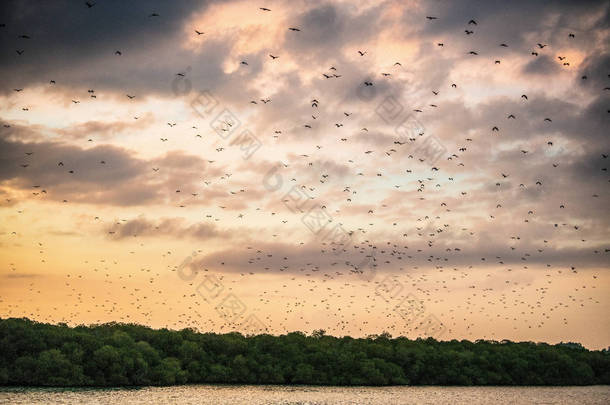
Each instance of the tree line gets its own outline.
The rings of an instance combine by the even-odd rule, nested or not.
[[[236,332],[223,334],[199,333],[192,329],[172,330],[151,328],[134,324],[112,323],[98,325],[70,327],[64,324],[55,325],[36,322],[25,318],[0,319],[0,384],[38,386],[130,386],[199,383],[278,384],[356,385],[571,385],[610,384],[610,352],[606,350],[589,351],[576,342],[551,345],[544,343],[479,340],[475,342],[465,340],[437,341],[431,338],[413,340],[403,337],[392,338],[388,333],[361,338],[327,336],[321,329],[308,336],[298,331],[279,336],[265,334],[246,336]]]

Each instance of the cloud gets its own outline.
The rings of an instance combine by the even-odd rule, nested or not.
[[[316,274],[321,278],[324,274],[337,272],[363,276],[363,272],[382,273],[398,273],[431,266],[449,269],[459,267],[519,269],[524,267],[561,269],[569,271],[572,265],[575,269],[605,266],[608,261],[608,245],[584,248],[544,246],[540,240],[539,252],[534,245],[528,245],[520,240],[512,243],[517,249],[513,250],[507,245],[497,244],[494,231],[482,233],[467,243],[452,243],[441,241],[433,243],[431,248],[424,240],[418,243],[395,240],[372,243],[360,241],[344,245],[325,244],[314,241],[303,244],[285,243],[253,243],[239,249],[227,249],[200,256],[192,262],[191,268],[195,270],[206,269],[217,272],[254,272],[264,274]],[[599,252],[592,255],[594,249]]]
[[[344,48],[354,44],[359,44],[367,40],[375,34],[383,6],[372,7],[364,10],[358,10],[356,6],[349,3],[335,4],[327,2],[308,9],[292,19],[293,26],[300,27],[301,32],[294,32],[286,30],[285,38],[285,47],[301,59],[325,63],[333,60],[338,61],[343,59],[341,55]]]
[[[531,61],[523,68],[523,72],[529,74],[534,74],[543,75],[557,73],[560,69],[557,63],[553,60],[551,56],[546,55],[542,55],[535,58]]]
[[[0,69],[0,91],[9,92],[18,83],[20,87],[49,83],[52,78],[61,86],[116,90],[122,93],[129,91],[141,94],[160,91],[169,92],[171,88],[169,82],[175,75],[175,66],[167,62],[174,60],[183,60],[194,67],[195,60],[175,44],[182,32],[183,23],[194,13],[206,8],[209,2],[199,1],[171,5],[158,1],[127,5],[118,1],[100,2],[88,9],[83,3],[77,4],[67,1],[48,3],[10,1],[2,3],[0,13],[6,26],[0,38],[0,49],[3,54],[10,55]],[[155,58],[155,68],[150,69],[150,56],[153,51],[167,53],[167,58]],[[28,35],[31,39],[19,39],[19,35]],[[25,51],[21,56],[16,53],[16,49]],[[115,55],[116,50],[123,52],[121,56]],[[160,17],[149,17],[153,13],[157,13]],[[151,87],[151,82],[159,85]]]
[[[9,274],[5,274],[4,277],[10,279],[26,279],[39,278],[43,276],[43,275],[35,273],[11,273]]]
[[[201,174],[208,172],[209,174],[220,173],[219,169],[208,169],[208,164],[201,158],[178,151],[171,151],[162,156],[148,160],[137,157],[135,153],[124,148],[111,145],[100,145],[86,149],[76,146],[53,141],[31,142],[11,141],[0,137],[0,181],[5,188],[24,191],[36,189],[40,191],[39,198],[80,203],[112,205],[146,205],[179,200],[176,190],[184,187],[187,191],[197,189]]]
[[[170,236],[173,238],[191,238],[202,241],[215,238],[225,238],[229,237],[228,232],[221,232],[215,224],[200,223],[187,225],[183,218],[164,218],[157,221],[153,221],[142,217],[109,226],[106,231],[112,240],[119,240],[131,237],[166,237]]]
[[[112,122],[96,121],[89,121],[77,124],[58,130],[58,134],[62,136],[63,139],[68,138],[77,140],[80,139],[84,139],[95,138],[102,141],[110,139],[116,135],[137,129],[145,129],[148,127],[147,120],[143,120],[144,124],[135,120],[133,121],[116,121]]]

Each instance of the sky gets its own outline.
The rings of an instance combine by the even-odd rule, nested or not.
[[[74,325],[117,321],[178,329],[189,327],[202,331],[276,334],[323,329],[329,334],[359,336],[388,332],[394,336],[558,342],[575,341],[594,349],[610,347],[610,203],[608,166],[610,106],[610,4],[603,1],[263,1],[126,2],[100,1],[5,1],[0,8],[0,316]]]

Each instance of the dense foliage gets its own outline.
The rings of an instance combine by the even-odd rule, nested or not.
[[[0,320],[0,384],[13,385],[75,386],[82,385],[107,386],[142,385],[160,385],[193,383],[311,384],[356,385],[420,384],[431,385],[567,385],[610,384],[610,353],[606,351],[590,351],[577,344],[522,343],[486,341],[461,341],[411,340],[401,337],[393,339],[387,334],[360,339],[326,336],[322,330],[309,336],[296,332],[281,336],[261,335],[246,337],[238,333],[219,334],[199,333],[189,329],[179,331],[159,330],[132,324],[110,324],[72,327],[37,323],[29,319],[13,319]]]

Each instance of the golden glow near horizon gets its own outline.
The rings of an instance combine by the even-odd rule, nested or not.
[[[139,4],[117,11],[109,4],[62,10],[48,4],[7,10],[0,33],[3,56],[0,84],[0,316],[70,323],[135,322],[151,326],[251,333],[326,330],[329,334],[362,336],[385,331],[414,338],[578,341],[590,348],[608,347],[610,335],[610,238],[608,156],[608,27],[603,23],[609,5],[527,5],[527,10],[414,2],[266,2],[231,1],[193,6]]]

